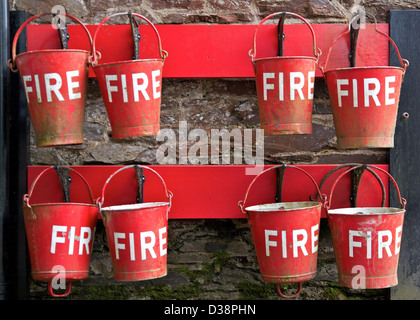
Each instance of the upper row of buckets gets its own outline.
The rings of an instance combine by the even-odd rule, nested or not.
[[[371,165],[351,164],[337,167],[330,172],[343,169],[331,187],[328,197],[322,194],[314,178],[302,168],[284,164],[266,169],[254,177],[247,189],[244,198],[238,204],[241,211],[248,220],[261,276],[264,281],[276,284],[279,296],[294,297],[301,292],[303,282],[313,279],[317,273],[318,247],[320,243],[320,223],[322,206],[326,209],[337,266],[339,285],[356,289],[375,289],[391,287],[398,284],[397,272],[406,202],[401,196],[397,183],[386,170]],[[88,278],[95,230],[99,213],[105,228],[115,281],[138,281],[159,278],[167,275],[168,221],[173,195],[168,189],[164,179],[152,168],[141,165],[129,165],[118,169],[108,177],[102,188],[102,195],[95,201],[88,183],[82,175],[71,167],[55,166],[44,169],[32,183],[28,193],[23,197],[23,211],[33,280],[48,282],[48,290],[51,296],[65,296],[70,293],[72,281]],[[377,175],[383,173],[392,181],[398,195],[399,207],[378,207],[357,207],[330,209],[335,188],[338,182],[343,176],[357,170],[360,175],[366,170],[376,177],[383,188],[382,178]],[[250,204],[250,193],[258,188],[255,183],[270,171],[279,169],[282,175],[287,168],[303,176],[315,187],[317,198],[303,201]],[[137,203],[105,205],[105,192],[115,182],[115,177],[128,169],[134,177],[132,168],[135,172],[138,194]],[[65,198],[64,202],[34,203],[32,197],[35,187],[42,176],[53,167],[59,177]],[[70,202],[70,190],[64,181],[69,181],[70,170],[82,178],[85,186],[82,190],[89,191],[91,203]],[[143,182],[149,180],[150,174],[154,175],[163,187],[158,192],[164,191],[165,200],[158,202],[143,201]],[[282,292],[284,285],[298,283],[300,287],[294,295],[287,295]],[[126,192],[133,187],[133,183],[124,183]]]
[[[136,13],[114,13],[101,21],[92,39],[86,26],[78,19],[66,13],[57,13],[62,16],[70,17],[84,28],[90,40],[91,51],[59,49],[29,51],[16,55],[16,45],[20,34],[27,24],[48,13],[33,16],[20,27],[13,40],[12,57],[8,63],[11,70],[20,73],[36,137],[37,147],[79,144],[84,143],[83,128],[89,68],[91,64],[98,80],[112,130],[113,138],[118,139],[158,134],[160,126],[161,92],[156,89],[162,82],[162,69],[168,53],[163,49],[158,31],[148,19]],[[252,48],[248,53],[254,68],[261,126],[266,135],[301,134],[311,134],[314,82],[304,81],[303,77],[314,77],[321,51],[316,45],[315,33],[308,21],[295,13],[279,12],[266,16],[255,29]],[[328,88],[337,138],[337,148],[393,148],[394,136],[401,85],[409,61],[402,59],[393,40],[377,29],[375,20],[375,30],[389,40],[396,50],[401,67],[383,66],[355,67],[355,30],[351,19],[348,29],[335,40],[329,49],[324,66],[319,66],[324,76]],[[99,64],[101,54],[95,50],[95,41],[101,26],[111,18],[128,14],[133,27],[135,17],[141,18],[152,27],[157,38],[160,59],[140,59],[135,54],[132,60]],[[306,24],[312,36],[313,56],[283,56],[281,42],[284,20],[287,15],[300,19]],[[279,36],[279,51],[276,57],[255,58],[257,33],[263,22],[275,16],[280,16],[278,28]],[[354,45],[349,67],[326,70],[332,48],[339,39],[349,35]],[[121,81],[122,90],[118,92],[113,84],[116,80]],[[279,89],[274,90],[274,81],[283,82]]]

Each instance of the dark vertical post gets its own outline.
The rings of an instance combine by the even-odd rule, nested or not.
[[[7,117],[6,113],[7,95],[7,86],[9,82],[9,72],[7,66],[7,62],[9,55],[9,5],[8,0],[2,0],[0,7],[0,68],[1,72],[0,79],[0,300],[4,300],[8,298],[7,296],[6,257],[5,239],[6,221],[8,214],[8,199],[7,176]]]
[[[10,72],[8,114],[9,112],[8,166],[9,210],[9,214],[7,231],[8,237],[7,248],[10,253],[8,260],[9,270],[8,274],[11,284],[9,290],[9,296],[14,299],[26,299],[29,294],[29,278],[28,255],[26,237],[22,208],[22,198],[27,190],[27,166],[29,161],[28,148],[29,118],[27,115],[27,105],[25,96],[20,79],[19,73]],[[14,36],[18,29],[31,15],[25,11],[10,11],[10,44],[12,43]],[[26,28],[20,35],[17,45],[17,53],[26,52]]]
[[[420,10],[391,11],[390,20],[390,35],[397,45],[402,57],[409,60],[410,64],[406,72],[402,86],[395,135],[395,147],[390,150],[390,173],[397,181],[401,194],[407,201],[400,252],[398,272],[399,285],[391,289],[391,299],[401,299],[420,300],[420,209],[420,175],[418,170],[420,161],[420,142],[418,135],[420,128],[420,114],[418,110],[418,103],[420,99],[420,54],[420,46],[418,35],[420,28]],[[397,55],[390,45],[390,64],[395,67],[400,65]],[[391,192],[391,205],[395,207],[399,206],[396,193]]]

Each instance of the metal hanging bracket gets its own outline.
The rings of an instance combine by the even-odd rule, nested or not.
[[[63,49],[68,49],[68,43],[70,36],[67,30],[67,24],[65,23],[59,17],[57,18],[57,22],[56,24],[60,40],[62,50]],[[58,10],[57,14],[53,13],[53,17],[55,17],[59,12]]]
[[[69,174],[69,168],[60,166],[55,164],[54,168],[59,178],[63,191],[63,201],[66,202],[70,202],[70,188],[71,178]]]
[[[284,173],[286,169],[286,165],[284,164],[280,167],[276,168],[276,178],[277,185],[275,201],[276,203],[278,202],[282,202],[282,186],[284,178]]]
[[[138,188],[138,194],[136,199],[137,201],[137,203],[143,203],[143,186],[145,181],[145,177],[143,173],[143,168],[137,165],[134,166],[135,169],[137,182]]]
[[[139,58],[139,44],[141,39],[141,35],[139,32],[139,27],[134,17],[130,11],[128,14],[130,20],[131,30],[133,42],[134,51],[133,54],[133,60],[138,60]]]
[[[277,28],[278,34],[278,50],[277,57],[279,57],[283,56],[283,40],[285,39],[285,35],[283,31],[284,27],[284,23],[286,15],[286,12],[283,12],[280,16],[280,17]]]
[[[361,177],[365,170],[369,171],[376,179],[379,183],[382,191],[382,198],[381,207],[385,206],[386,198],[386,188],[378,174],[367,165],[363,165],[363,167],[355,169],[351,173],[351,191],[350,200],[353,207],[356,207],[358,189],[360,182]],[[320,190],[323,186],[328,178],[335,172],[340,170],[344,168],[350,168],[356,166],[360,166],[360,164],[354,163],[350,163],[348,164],[340,165],[329,171],[323,178],[319,185]],[[318,195],[314,194],[310,196],[310,201],[314,201],[318,199]]]

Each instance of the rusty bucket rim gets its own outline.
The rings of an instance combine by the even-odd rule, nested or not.
[[[261,213],[274,213],[289,212],[301,210],[315,209],[322,206],[322,202],[306,201],[296,201],[292,202],[286,202],[270,203],[250,206],[245,208],[246,212]],[[279,208],[285,205],[293,205],[291,204],[302,205],[299,207],[292,207],[286,208],[288,207]],[[260,210],[256,209],[260,207]]]
[[[345,207],[341,208],[332,209],[328,210],[328,214],[339,216],[367,217],[372,216],[386,215],[390,215],[405,214],[406,210],[401,208],[393,207]],[[383,212],[368,212],[360,214],[361,210],[368,211],[385,211]]]
[[[93,68],[96,69],[105,66],[110,66],[124,64],[148,62],[155,62],[153,61],[164,63],[164,59],[154,58],[148,58],[146,59],[128,60],[109,62],[108,62],[101,64],[94,65]]]
[[[104,207],[101,208],[102,211],[112,212],[125,211],[132,211],[144,209],[152,209],[167,206],[171,205],[170,204],[169,202],[148,202],[146,203],[127,204],[121,205],[116,205],[112,206]]]

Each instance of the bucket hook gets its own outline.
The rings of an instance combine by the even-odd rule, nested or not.
[[[285,39],[285,35],[283,31],[284,27],[285,17],[287,13],[286,12],[282,12],[282,13],[280,16],[277,29],[278,31],[278,50],[277,57],[279,57],[283,56],[283,40]]]
[[[284,173],[286,169],[286,164],[283,164],[283,165],[276,168],[276,177],[277,187],[275,200],[276,204],[278,202],[282,202],[282,186],[284,179]]]
[[[360,27],[360,25],[363,19],[362,17],[365,17],[365,12],[366,11],[362,10],[361,11],[357,11],[350,20],[350,47],[349,56],[350,67],[355,67],[356,65],[356,51],[357,43]],[[355,28],[354,23],[359,20],[359,24]]]
[[[286,295],[282,293],[280,286],[279,282],[276,287],[277,288],[277,292],[281,297],[288,298],[293,298],[299,295],[302,289],[302,282],[299,282],[299,286],[298,291],[294,294],[290,295]]]
[[[143,173],[143,168],[138,166],[137,163],[134,167],[136,174],[137,183],[138,187],[138,195],[136,199],[137,203],[143,203],[143,186],[146,179]]]

